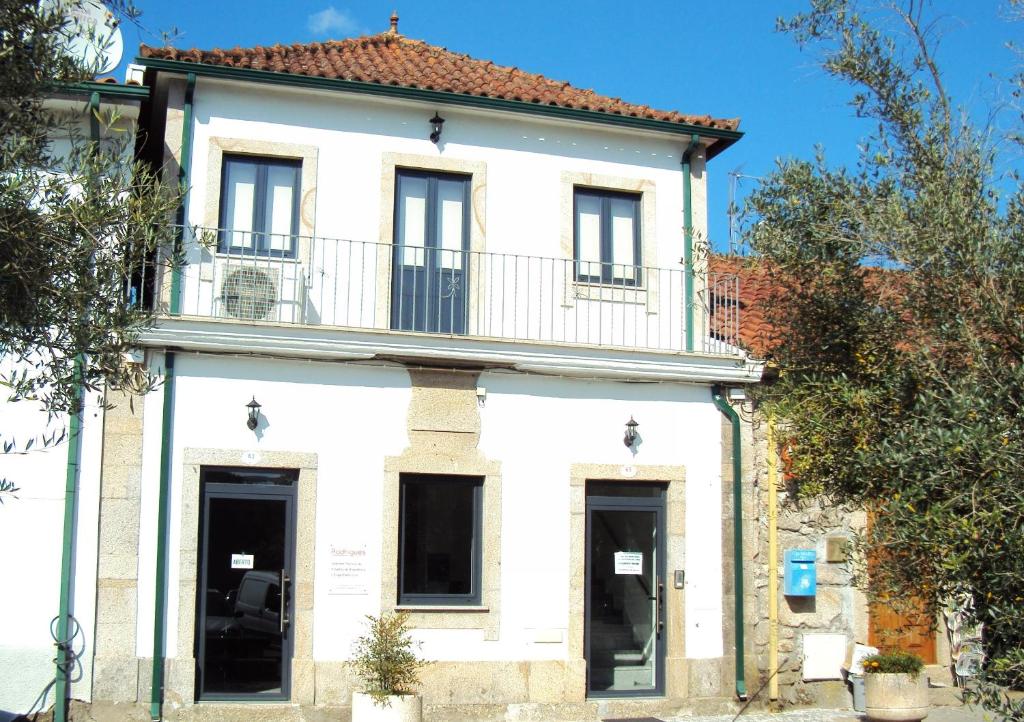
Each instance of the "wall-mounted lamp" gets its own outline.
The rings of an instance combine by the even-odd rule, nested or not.
[[[640,425],[631,416],[630,420],[626,424],[626,430],[623,442],[626,446],[631,448],[636,440],[637,436],[636,428]]]
[[[445,121],[436,111],[435,114],[430,120],[432,131],[429,137],[432,142],[436,144],[438,143],[441,136],[443,125]]]
[[[247,426],[250,430],[254,430],[258,427],[261,405],[253,397],[252,401],[247,404],[248,412]]]

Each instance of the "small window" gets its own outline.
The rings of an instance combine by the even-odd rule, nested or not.
[[[642,266],[639,223],[640,195],[594,189],[576,188],[574,192],[574,249],[576,265],[576,280],[583,282],[635,286],[642,282],[640,265]]]
[[[298,228],[301,161],[242,156],[225,155],[223,159],[219,227],[219,250],[223,253],[288,257],[294,257]]]
[[[481,555],[482,479],[478,477],[408,474],[401,475],[398,604],[421,605],[474,605],[480,603]]]

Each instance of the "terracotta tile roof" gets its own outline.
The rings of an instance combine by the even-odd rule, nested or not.
[[[764,359],[771,349],[772,341],[772,328],[765,316],[764,305],[778,288],[771,271],[763,265],[744,257],[712,255],[709,260],[709,271],[713,273],[737,275],[739,279],[739,333],[741,345],[748,350],[757,358]],[[713,334],[715,327],[715,314],[717,307],[713,304],[711,308],[711,326]]]
[[[414,88],[586,110],[615,115],[643,118],[727,130],[737,130],[740,119],[720,119],[705,115],[687,115],[674,111],[663,111],[605,96],[536,74],[476,59],[391,32],[343,40],[266,47],[202,50],[140,46],[140,57],[197,63]]]
[[[743,257],[724,255],[711,255],[708,265],[709,272],[724,275],[736,275],[739,281],[739,330],[740,344],[757,358],[762,359],[770,358],[774,347],[780,340],[780,328],[772,325],[766,317],[765,307],[774,295],[786,292],[786,288],[766,261],[752,257]],[[865,267],[865,290],[881,301],[899,300],[903,295],[904,282],[898,272],[874,267]],[[712,304],[710,310],[712,335],[716,329],[715,323],[718,306]],[[723,325],[727,314],[722,314]]]

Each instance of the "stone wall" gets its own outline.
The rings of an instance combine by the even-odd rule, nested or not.
[[[828,538],[850,541],[865,522],[864,512],[851,512],[823,506],[820,501],[798,501],[785,491],[781,465],[777,465],[777,510],[778,557],[776,579],[769,578],[769,533],[767,420],[747,402],[741,412],[744,423],[745,467],[748,463],[749,494],[756,510],[752,524],[745,530],[752,559],[747,577],[751,581],[754,608],[747,617],[758,669],[758,678],[747,680],[751,695],[764,685],[759,700],[769,703],[769,584],[775,584],[778,591],[778,659],[779,703],[845,706],[850,703],[849,694],[841,680],[803,680],[804,636],[813,633],[838,633],[847,636],[847,643],[867,641],[867,608],[865,596],[855,585],[853,560],[826,562],[826,547]],[[783,560],[786,549],[814,549],[816,554],[817,594],[813,597],[786,597],[783,593],[784,575]]]

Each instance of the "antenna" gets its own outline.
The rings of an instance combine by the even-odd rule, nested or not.
[[[118,25],[120,20],[99,0],[44,0],[42,5],[45,10],[65,15],[68,21],[62,32],[65,37],[65,53],[79,60],[84,67],[94,71],[96,75],[102,75],[115,69],[122,59],[124,47],[123,38]]]
[[[740,244],[736,230],[736,218],[738,214],[738,210],[736,204],[736,193],[737,187],[741,179],[761,180],[760,177],[742,174],[742,165],[728,173],[729,179],[729,199],[727,211],[728,219],[728,241],[729,247],[728,251],[730,255],[742,255]]]

